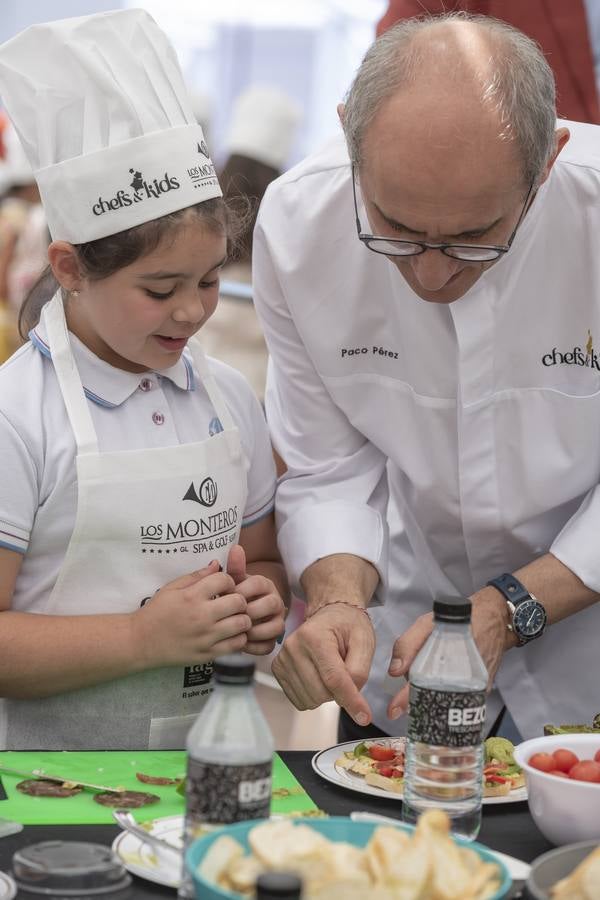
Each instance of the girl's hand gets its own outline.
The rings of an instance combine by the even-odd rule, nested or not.
[[[267,655],[274,649],[276,638],[284,632],[286,611],[284,603],[274,583],[264,575],[246,573],[246,562],[244,550],[239,544],[231,549],[228,558],[228,574],[234,579],[236,592],[243,596],[247,602],[247,613],[253,623],[247,634],[247,643],[243,651],[256,655]]]
[[[180,577],[162,587],[145,606],[133,614],[134,626],[137,632],[135,644],[139,648],[140,668],[145,669],[176,665],[201,664],[222,655],[247,650],[248,634],[253,625],[245,595],[238,590],[231,575],[218,572],[219,567],[216,561],[202,570]]]

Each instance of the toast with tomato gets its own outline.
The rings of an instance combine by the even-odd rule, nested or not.
[[[485,757],[483,775],[484,779],[483,796],[488,797],[507,796],[512,791],[524,786],[525,782],[524,774],[514,759],[514,745],[507,738],[493,737],[486,740],[484,746]]]

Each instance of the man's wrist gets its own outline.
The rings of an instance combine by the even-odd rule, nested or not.
[[[470,597],[472,601],[481,611],[485,610],[485,614],[492,617],[498,621],[498,628],[502,630],[504,642],[504,651],[517,647],[519,643],[518,639],[510,627],[511,620],[508,605],[503,595],[496,589],[492,586],[486,586]]]
[[[362,558],[347,554],[337,554],[318,560],[306,569],[300,579],[307,599],[307,616],[311,616],[320,608],[338,601],[363,609],[367,608],[379,581],[379,574],[372,564]]]
[[[318,613],[326,609],[336,606],[343,606],[358,610],[370,619],[367,609],[363,606],[359,604],[344,600],[334,600],[320,604],[310,610],[308,609],[305,617],[307,620],[313,617]]]

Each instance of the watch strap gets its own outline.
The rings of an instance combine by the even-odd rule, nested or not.
[[[531,598],[532,596],[522,583],[510,573],[504,573],[496,578],[492,579],[487,582],[487,586],[493,586],[501,592],[507,601],[516,606],[523,601]]]

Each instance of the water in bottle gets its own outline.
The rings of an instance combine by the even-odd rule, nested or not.
[[[254,662],[247,656],[238,654],[217,659],[214,664],[215,688],[205,707],[190,730],[187,741],[186,806],[184,833],[185,848],[210,825],[226,824],[238,821],[266,817],[270,815],[272,762],[274,749],[273,738],[253,691]],[[194,897],[192,881],[184,872],[178,896],[184,898]]]
[[[431,808],[442,808],[450,816],[452,832],[473,839],[477,836],[481,821],[483,749],[487,671],[473,638],[470,624],[471,604],[469,599],[448,599],[434,601],[434,628],[411,667],[409,676],[410,690],[408,732],[403,792],[403,820],[414,823],[422,811]]]

